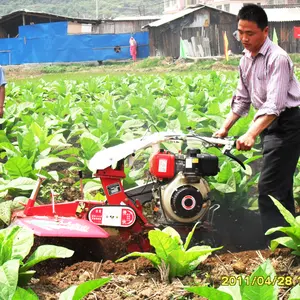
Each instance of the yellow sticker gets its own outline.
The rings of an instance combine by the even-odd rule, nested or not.
[[[198,163],[199,161],[199,159],[197,158],[193,158],[192,161],[194,163]]]

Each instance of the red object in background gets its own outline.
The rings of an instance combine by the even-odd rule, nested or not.
[[[132,57],[133,61],[136,61],[137,53],[137,43],[136,41],[132,36],[129,41],[130,47],[130,54]]]
[[[172,154],[165,151],[161,151],[156,154],[151,158],[150,163],[150,173],[158,178],[173,178],[175,173],[175,156]]]
[[[296,39],[300,39],[300,27],[294,27],[294,38]]]

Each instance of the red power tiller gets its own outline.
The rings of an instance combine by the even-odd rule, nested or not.
[[[44,237],[85,238],[97,238],[101,239],[110,237],[109,228],[118,229],[121,239],[125,244],[128,252],[137,251],[147,251],[151,249],[146,233],[151,229],[164,226],[185,227],[189,228],[199,221],[203,230],[211,231],[214,213],[219,208],[219,204],[212,205],[209,196],[209,186],[204,177],[216,175],[219,171],[217,156],[201,153],[200,148],[223,146],[222,152],[239,163],[244,169],[245,167],[241,161],[230,153],[235,144],[235,140],[200,136],[192,132],[187,134],[168,132],[158,132],[151,135],[129,141],[98,152],[89,162],[89,167],[101,181],[106,198],[104,202],[85,200],[78,200],[62,203],[55,203],[55,194],[51,193],[52,204],[35,206],[36,199],[41,185],[45,177],[40,176],[29,200],[22,210],[14,211],[12,215],[12,223],[32,229],[35,235]],[[148,147],[152,147],[152,154],[150,158],[150,170],[153,180],[144,185],[124,191],[122,181],[126,176],[124,170],[124,161],[128,158],[129,167],[133,165],[137,152]],[[173,153],[162,148],[161,143],[180,142],[181,140],[186,146],[186,152]],[[150,203],[151,214],[146,217],[144,207],[146,203]]]

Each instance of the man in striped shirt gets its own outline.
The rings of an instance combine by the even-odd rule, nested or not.
[[[263,163],[258,186],[259,192],[259,206],[264,232],[270,228],[285,225],[284,220],[280,213],[268,195],[271,195],[281,202],[295,216],[295,207],[293,195],[293,179],[300,152],[300,85],[293,72],[293,63],[285,51],[270,40],[268,36],[268,20],[265,11],[259,6],[251,4],[245,6],[240,10],[237,18],[239,37],[244,47],[243,56],[240,61],[239,70],[240,76],[236,92],[232,99],[231,110],[222,127],[215,135],[219,137],[226,137],[229,130],[240,117],[248,114],[251,103],[256,110],[254,118],[246,133],[238,139],[236,149],[241,150],[249,150],[254,146],[256,139],[260,134],[263,150]],[[269,238],[277,237],[274,235]]]

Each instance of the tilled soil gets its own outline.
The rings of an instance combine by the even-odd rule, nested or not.
[[[61,292],[62,292],[72,285],[77,285],[91,279],[111,277],[111,281],[101,288],[89,294],[85,299],[103,299],[107,300],[130,299],[155,299],[159,300],[188,299],[205,299],[200,297],[193,295],[184,290],[184,286],[199,285],[207,285],[218,287],[224,281],[221,276],[235,276],[238,274],[250,274],[266,259],[270,259],[273,266],[278,276],[292,276],[295,280],[300,279],[300,259],[292,255],[289,249],[277,249],[273,254],[270,250],[248,251],[237,252],[235,253],[229,252],[221,254],[216,253],[207,258],[205,262],[201,264],[193,275],[175,279],[170,283],[162,281],[159,272],[153,267],[149,261],[144,258],[133,259],[126,262],[116,263],[110,261],[100,262],[84,261],[76,263],[51,274],[51,269],[48,269],[44,275],[40,275],[37,279],[33,279],[30,287],[36,292],[40,299],[50,300],[58,299]],[[291,287],[283,287],[280,291],[280,299],[287,299],[288,292]]]

